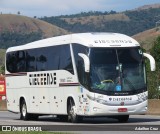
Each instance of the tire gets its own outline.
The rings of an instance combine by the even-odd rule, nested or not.
[[[38,120],[38,116],[39,118],[38,114],[29,114],[29,119],[32,120]]]
[[[30,116],[27,111],[27,106],[25,100],[23,100],[20,106],[20,119],[23,120],[29,120],[30,118]]]
[[[68,110],[68,121],[71,121],[73,123],[77,123],[83,120],[83,118],[77,115],[76,111],[76,107],[74,102],[71,98],[69,103]]]
[[[68,115],[57,115],[57,119],[58,117],[60,121],[62,121],[67,122],[68,120]]]
[[[129,116],[130,115],[120,115],[122,116],[118,116],[117,118],[119,122],[123,123],[128,122]]]

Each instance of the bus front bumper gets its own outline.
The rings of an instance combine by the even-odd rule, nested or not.
[[[147,107],[148,102],[147,100],[145,101],[135,105],[119,106],[110,106],[98,103],[94,101],[91,102],[89,108],[84,112],[85,116],[101,116],[116,115],[129,115],[140,114],[144,114],[146,113],[148,108]]]

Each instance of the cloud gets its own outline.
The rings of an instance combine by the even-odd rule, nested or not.
[[[39,15],[41,12],[41,15],[47,14],[49,13],[50,14],[52,13],[53,15],[58,14],[64,14],[78,12],[86,11],[91,10],[100,10],[105,8],[104,4],[105,0],[69,0],[1,0],[0,3],[0,9],[4,11],[4,10],[9,12],[14,11],[18,11],[31,13],[32,12],[33,14],[38,12],[39,10]]]
[[[24,15],[30,16],[34,16],[35,15],[40,17],[43,16],[52,16],[66,14],[73,14],[81,12],[94,11],[108,11],[112,10],[119,11],[123,11],[128,9],[132,9],[146,4],[155,3],[159,3],[158,0],[148,0],[150,1],[142,0],[133,0],[128,2],[128,0],[0,0],[0,12],[11,13],[16,13],[19,11]]]

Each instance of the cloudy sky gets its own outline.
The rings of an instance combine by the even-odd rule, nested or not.
[[[160,3],[160,0],[0,0],[0,12],[2,12],[4,14],[12,13],[13,14],[17,14],[18,11],[20,11],[21,15],[29,16],[31,17],[35,16],[39,17],[48,16],[67,15],[74,14],[82,12],[95,11],[109,11],[113,10],[118,12],[132,9],[136,8],[140,6],[151,4]]]

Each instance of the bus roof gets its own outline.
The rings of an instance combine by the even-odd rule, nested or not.
[[[78,33],[74,34],[64,35],[61,36],[53,37],[36,41],[24,45],[13,47],[9,47],[11,48],[7,49],[7,52],[12,51],[23,50],[27,49],[31,49],[35,48],[44,47],[58,45],[74,43],[81,44],[88,47],[132,47],[139,46],[139,44],[137,41],[130,37],[126,35],[117,33]]]

